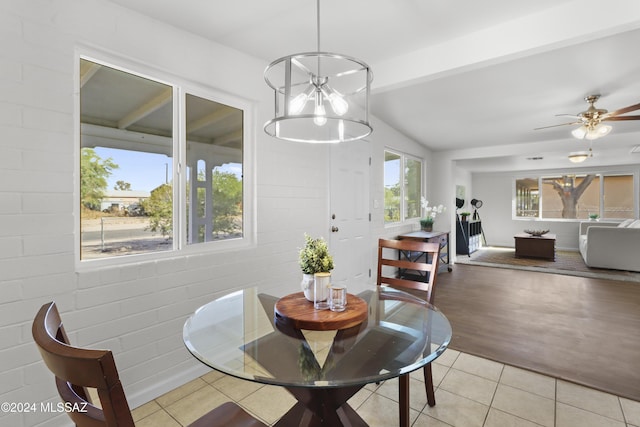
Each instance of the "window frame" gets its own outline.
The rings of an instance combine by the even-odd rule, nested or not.
[[[135,61],[85,47],[77,47],[74,57],[74,123],[74,185],[74,257],[76,271],[135,263],[145,261],[172,258],[195,254],[215,253],[254,248],[257,244],[256,211],[255,140],[256,107],[255,102],[205,84],[194,82]],[[173,241],[170,250],[81,260],[80,172],[81,136],[80,82],[79,65],[82,58],[111,68],[165,84],[172,87],[173,128],[172,139],[173,156],[172,181],[179,184],[173,186]],[[194,95],[237,108],[243,112],[242,180],[243,184],[243,230],[242,237],[191,244],[187,244],[186,215],[186,207],[187,193],[184,189],[187,183],[186,170],[186,94]]]
[[[384,211],[386,207],[383,205],[383,221],[385,227],[391,227],[404,224],[417,222],[422,216],[423,210],[421,205],[419,209],[419,214],[417,217],[405,218],[408,207],[406,197],[407,192],[406,187],[408,185],[405,172],[407,160],[416,161],[420,163],[420,190],[418,193],[422,196],[424,196],[426,187],[425,182],[426,171],[425,168],[426,162],[423,158],[396,150],[388,147],[385,147],[383,151],[383,203],[384,205],[384,192],[386,188],[384,184],[384,165],[387,152],[400,157],[400,164],[399,171],[400,175],[399,180],[401,184],[400,187],[400,208],[399,221],[387,222],[384,217]]]
[[[582,170],[578,171],[568,170],[560,170],[562,171],[536,172],[525,175],[520,175],[513,178],[511,187],[512,191],[512,220],[525,221],[575,222],[579,222],[588,221],[588,218],[547,218],[542,216],[544,211],[544,203],[541,190],[544,178],[554,178],[565,175],[575,175],[582,176],[593,174],[598,177],[598,202],[599,204],[598,213],[600,219],[615,221],[624,218],[612,217],[602,217],[605,207],[604,181],[606,177],[617,176],[631,176],[633,183],[633,217],[637,219],[639,210],[640,198],[639,192],[640,188],[639,177],[638,172],[627,170]],[[538,180],[538,187],[540,190],[538,216],[517,216],[517,184],[518,180],[535,178]]]

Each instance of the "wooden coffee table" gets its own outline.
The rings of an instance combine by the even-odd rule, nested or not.
[[[555,261],[555,248],[556,234],[547,234],[540,236],[532,236],[526,233],[519,233],[514,236],[515,242],[515,256],[520,257],[541,258]]]

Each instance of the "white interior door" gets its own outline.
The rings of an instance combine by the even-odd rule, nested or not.
[[[370,147],[368,142],[361,140],[337,144],[331,147],[331,182],[330,189],[331,227],[330,248],[334,258],[335,267],[332,273],[332,282],[344,284],[351,288],[355,285],[361,285],[368,281],[371,265],[369,188],[370,168]]]

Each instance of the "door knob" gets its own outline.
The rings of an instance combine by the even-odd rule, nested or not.
[[[332,233],[333,231],[334,233],[339,231],[339,228],[335,226],[332,226],[331,229]]]

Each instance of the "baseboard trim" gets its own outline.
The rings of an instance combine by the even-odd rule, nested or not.
[[[141,406],[166,393],[187,383],[211,371],[211,369],[199,364],[187,369],[180,369],[175,375],[169,376],[162,381],[157,382],[150,386],[140,390],[126,391],[129,405],[131,409]]]

